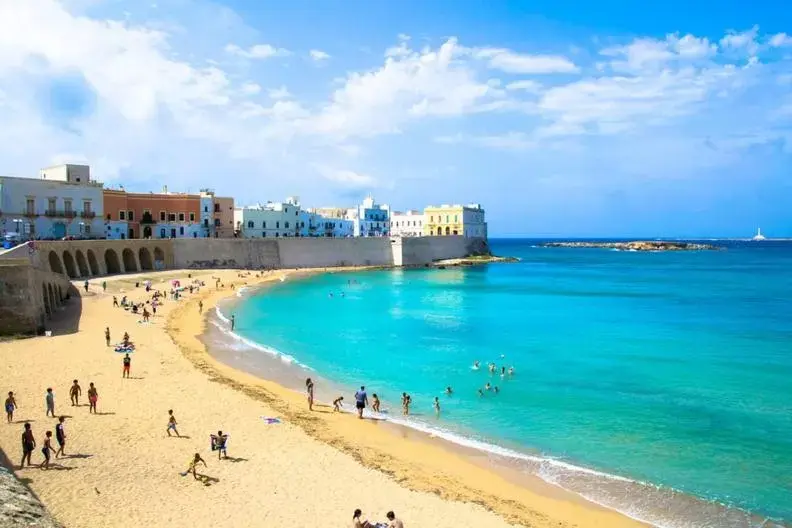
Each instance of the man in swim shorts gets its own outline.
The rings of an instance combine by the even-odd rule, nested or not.
[[[176,427],[177,422],[173,414],[173,410],[169,410],[168,413],[169,414],[168,423],[166,431],[169,437],[171,436],[170,430],[173,430],[176,434],[177,437],[181,437]]]
[[[58,442],[59,448],[55,454],[57,459],[59,455],[61,456],[65,456],[65,450],[66,436],[64,428],[65,417],[61,416],[59,419],[59,423],[55,425],[55,429],[56,441]]]
[[[79,397],[81,394],[81,388],[79,384],[78,385],[78,380],[75,379],[71,388],[70,389],[70,395],[72,406],[79,406]]]
[[[367,398],[367,394],[365,390],[365,386],[361,386],[360,390],[355,393],[356,405],[357,410],[359,419],[363,419],[363,411],[367,406],[368,402]]]
[[[88,395],[89,401],[89,413],[96,413],[96,406],[98,399],[98,392],[92,381],[89,385]]]
[[[44,457],[44,460],[40,466],[43,469],[48,469],[49,464],[50,460],[50,452],[55,452],[51,445],[52,431],[46,431],[45,436],[44,444],[42,448],[42,453]]]
[[[218,451],[218,461],[221,457],[221,455],[226,458],[227,458],[226,444],[228,436],[222,433],[222,431],[218,431],[217,435],[210,435],[212,443],[212,449]]]
[[[7,418],[9,425],[13,420],[13,413],[17,406],[13,393],[10,391],[7,398],[5,402],[5,409],[7,414]]]
[[[130,372],[131,363],[131,359],[128,353],[126,353],[123,359],[123,365],[122,378],[129,378]]]
[[[47,391],[45,399],[46,401],[46,417],[51,415],[54,419],[54,410],[55,406],[54,401],[54,396],[52,388],[47,388]]]

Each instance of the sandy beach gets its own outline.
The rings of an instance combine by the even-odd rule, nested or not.
[[[361,508],[369,521],[385,522],[385,513],[392,509],[408,528],[421,527],[631,527],[644,525],[533,478],[511,478],[443,447],[440,443],[420,438],[319,405],[310,413],[303,395],[219,363],[207,353],[201,340],[207,312],[220,300],[236,292],[231,287],[249,286],[299,272],[279,271],[241,277],[237,270],[189,272],[207,285],[175,302],[168,298],[148,325],[139,316],[112,306],[112,295],[140,302],[150,296],[134,282],[150,277],[154,289],[169,291],[172,278],[188,284],[187,270],[91,280],[90,290],[57,314],[52,336],[0,343],[0,390],[14,391],[18,405],[14,424],[0,424],[0,445],[16,471],[61,523],[68,527],[163,526],[311,526],[350,527],[354,508]],[[45,417],[46,387],[54,388],[57,415],[66,415],[67,458],[54,460],[50,471],[33,468],[17,469],[21,456],[20,437],[23,421],[30,421],[40,448],[46,430],[54,431],[55,419]],[[122,379],[122,355],[105,346],[104,327],[109,327],[115,344],[127,330],[135,344],[130,379]],[[210,450],[209,435],[219,430],[229,434],[228,460],[221,460]],[[205,459],[208,467],[199,466],[200,480],[181,475],[196,451]],[[99,392],[98,414],[89,416],[87,394],[89,382],[94,382]],[[68,391],[73,379],[78,379],[84,392],[78,408],[70,405]],[[173,409],[182,438],[166,436],[167,409]],[[262,417],[278,417],[282,422],[269,425]],[[33,453],[33,463],[42,462],[39,448]],[[107,280],[107,293],[102,293],[101,280]],[[79,309],[79,322],[69,319]],[[203,315],[199,313],[198,301],[203,301]],[[218,277],[225,287],[214,287]]]

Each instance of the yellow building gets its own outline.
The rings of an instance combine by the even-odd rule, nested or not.
[[[424,209],[423,235],[428,236],[464,236],[470,238],[487,238],[487,225],[485,219],[485,212],[479,204],[470,204],[468,205],[451,205],[429,206]]]

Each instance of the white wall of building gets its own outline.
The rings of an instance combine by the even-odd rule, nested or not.
[[[200,215],[201,237],[213,237],[215,229],[214,220],[214,196],[206,193],[201,193],[200,204]]]
[[[354,211],[351,215],[348,212],[348,217],[352,217],[354,228],[354,236],[388,236],[389,232],[389,224],[390,210],[388,205],[384,204],[377,204],[372,196],[368,196]]]
[[[390,235],[396,237],[408,237],[423,236],[424,213],[417,211],[407,211],[405,212],[392,212],[390,219]]]
[[[487,225],[485,216],[485,212],[481,206],[477,204],[471,204],[465,206],[463,210],[463,236],[470,238],[487,238]]]
[[[105,236],[103,213],[103,197],[102,184],[88,180],[82,181],[87,175],[81,171],[80,183],[73,183],[56,179],[48,179],[34,178],[0,177],[0,234],[19,231],[23,238],[58,239],[68,236],[79,238],[101,238]]]
[[[299,236],[301,230],[300,226],[302,222],[306,222],[306,229],[308,225],[305,216],[300,216],[301,209],[297,198],[292,198],[285,203],[271,203],[256,206],[235,208],[234,215],[234,226],[242,238],[268,238],[291,237]]]

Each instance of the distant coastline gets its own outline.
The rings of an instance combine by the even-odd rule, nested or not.
[[[725,248],[716,245],[699,243],[672,241],[640,241],[618,242],[577,241],[573,242],[558,242],[546,242],[539,245],[543,247],[570,248],[597,248],[612,249],[622,251],[654,252],[659,251],[711,251],[724,250]]]

